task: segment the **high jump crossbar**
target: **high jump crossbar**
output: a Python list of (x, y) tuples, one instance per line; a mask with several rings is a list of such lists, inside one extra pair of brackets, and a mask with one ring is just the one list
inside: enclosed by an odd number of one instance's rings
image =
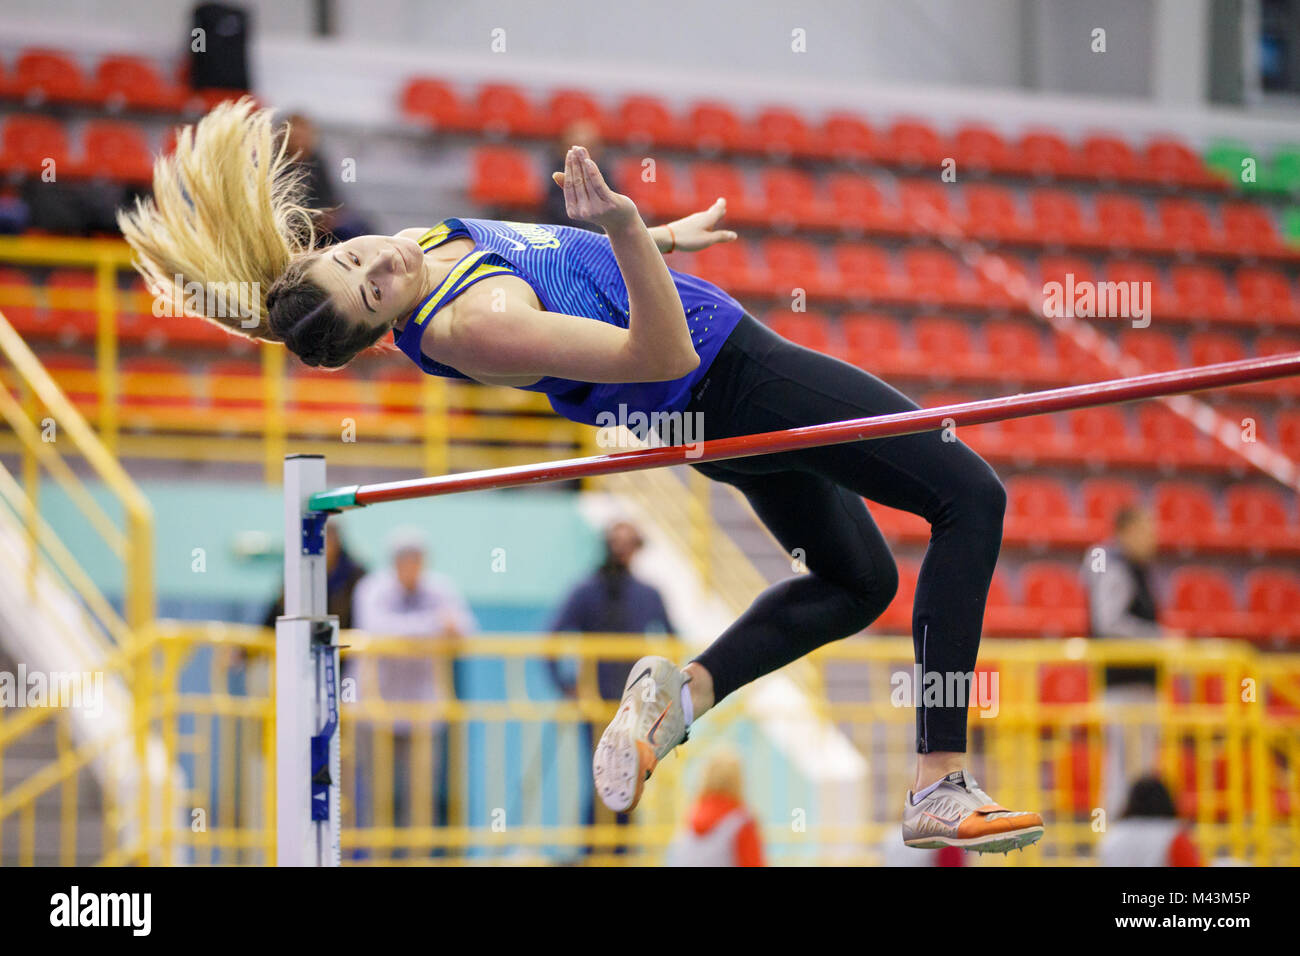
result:
[(647, 448), (554, 462), (327, 490), (323, 455), (289, 455), (284, 461), (285, 609), (276, 626), (277, 864), (333, 866), (340, 862), (340, 768), (338, 727), (339, 671), (338, 619), (327, 614), (325, 523), (330, 513), (382, 502), (550, 482), (622, 472), (766, 454), (957, 427), (1263, 381), (1300, 374), (1300, 352), (1231, 362), (907, 412), (678, 445)]
[(331, 512), (384, 502), (566, 480), (622, 472), (759, 455), (964, 426), (1256, 382), (1300, 374), (1300, 353), (1291, 353), (1157, 373), (894, 414), (805, 426), (770, 432), (710, 440), (692, 445), (669, 445), (566, 460), (383, 483), (347, 486), (314, 494), (307, 505), (311, 511)]

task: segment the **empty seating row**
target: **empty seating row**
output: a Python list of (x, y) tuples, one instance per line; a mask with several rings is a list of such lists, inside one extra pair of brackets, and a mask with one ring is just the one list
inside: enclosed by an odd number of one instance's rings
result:
[(505, 83), (486, 83), (467, 93), (438, 78), (418, 77), (408, 81), (400, 97), (404, 114), (435, 129), (516, 137), (553, 137), (576, 119), (592, 122), (606, 141), (673, 149), (762, 154), (795, 158), (852, 160), (937, 168), (948, 158), (956, 160), (958, 170), (1011, 175), (1220, 188), (1224, 180), (1207, 169), (1200, 157), (1175, 137), (1157, 137), (1138, 150), (1117, 136), (1099, 132), (1085, 137), (1076, 147), (1052, 130), (1034, 129), (1011, 141), (987, 125), (967, 123), (948, 137), (921, 118), (903, 117), (880, 129), (854, 111), (834, 111), (815, 121), (797, 109), (770, 104), (748, 117), (716, 98), (696, 101), (679, 114), (662, 98), (640, 94), (627, 95), (608, 109), (587, 91), (558, 88), (538, 103), (524, 89)]
[(37, 48), (20, 51), (8, 69), (0, 62), (0, 97), (21, 100), (33, 105), (48, 103), (77, 103), (99, 105), (111, 110), (126, 108), (166, 112), (202, 112), (221, 100), (237, 95), (237, 91), (211, 89), (193, 90), (187, 86), (188, 63), (181, 59), (172, 79), (168, 79), (155, 59), (133, 55), (107, 55), (98, 60), (92, 72), (87, 72), (77, 57), (61, 51)]
[[(1194, 636), (1289, 641), (1300, 641), (1300, 575), (1280, 569), (1259, 569), (1248, 572), (1240, 590), (1227, 573), (1208, 567), (1190, 566), (1174, 569), (1165, 583), (1162, 622)], [(1044, 561), (1023, 563), (1018, 576), (1018, 595), (1013, 595), (1006, 572), (1001, 568), (995, 573), (987, 602), (984, 623), (984, 636), (1059, 637), (1086, 635), (1088, 631), (1085, 591), (1080, 579), (1080, 565)], [(893, 602), (871, 629), (876, 632), (909, 633), (918, 562), (899, 560), (900, 589)]]
[[(903, 319), (880, 313), (847, 312), (834, 319), (819, 310), (797, 313), (775, 308), (761, 316), (766, 325), (792, 341), (890, 377), (921, 378), (952, 382), (1020, 383), (1046, 385), (1114, 377), (1115, 371), (1074, 344), (1072, 340), (1030, 320), (997, 318), (972, 323), (948, 316), (923, 313)], [(1241, 336), (1228, 332), (1189, 333), (1184, 344), (1172, 335), (1153, 328), (1121, 330), (1116, 340), (1121, 350), (1153, 372), (1230, 361), (1256, 356), (1300, 352), (1300, 334), (1260, 334), (1250, 350)], [(1238, 387), (1234, 395), (1300, 396), (1300, 380), (1284, 379)]]
[[(1148, 495), (1134, 482), (1111, 478), (1090, 478), (1078, 483), (1076, 495), (1071, 483), (1055, 478), (1022, 475), (1006, 479), (1008, 502), (1003, 538), (1007, 545), (1080, 549), (1104, 542), (1112, 533), (1114, 517), (1122, 506), (1143, 502), (1156, 518), (1161, 547), (1180, 556), (1192, 552), (1300, 557), (1300, 528), (1294, 496), (1274, 487), (1253, 483), (1233, 484), (1218, 497), (1206, 486), (1182, 479), (1156, 482)], [(884, 532), (906, 542), (921, 543), (929, 539), (929, 526), (919, 517), (872, 504), (871, 508)]]
[[(1156, 201), (1152, 213), (1141, 198), (1118, 193), (1101, 193), (1090, 203), (1062, 189), (1030, 188), (1023, 199), (1014, 189), (992, 184), (943, 184), (934, 179), (900, 181), (894, 196), (870, 175), (835, 171), (820, 177), (788, 166), (772, 165), (757, 170), (754, 183), (740, 166), (705, 159), (681, 165), (659, 158), (649, 179), (639, 158), (626, 158), (611, 165), (613, 184), (632, 198), (645, 217), (672, 218), (708, 207), (720, 196), (726, 197), (728, 221), (736, 224), (898, 235), (934, 235), (957, 228), (972, 237), (1001, 243), (1129, 250), (1167, 254), (1196, 254), (1230, 258), (1249, 256), (1300, 260), (1300, 252), (1283, 241), (1268, 209), (1252, 202), (1222, 202), (1217, 211), (1193, 198), (1166, 198)], [(539, 203), (546, 185), (541, 167), (528, 150), (501, 146), (476, 149), (470, 174), (472, 199), (485, 204), (529, 208)]]
[(63, 178), (101, 178), (138, 186), (146, 186), (151, 182), (153, 155), (145, 130), (132, 123), (109, 120), (91, 120), (83, 126), (76, 149), (71, 146), (68, 127), (49, 116), (15, 115), (4, 120), (0, 132), (0, 173)]

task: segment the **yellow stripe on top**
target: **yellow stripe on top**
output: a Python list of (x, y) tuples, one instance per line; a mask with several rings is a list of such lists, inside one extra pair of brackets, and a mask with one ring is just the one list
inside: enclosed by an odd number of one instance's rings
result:
[(450, 226), (445, 222), (443, 222), (429, 230), (417, 240), (422, 250), (426, 252), (440, 244), (449, 236), (452, 230)]
[(484, 257), (494, 254), (487, 250), (481, 250), (469, 254), (454, 267), (443, 282), (418, 311), (413, 320), (416, 325), (422, 325), (427, 319), (441, 304), (449, 299), (457, 289), (469, 283), (488, 276), (499, 274), (516, 275), (514, 271), (504, 266), (481, 262)]

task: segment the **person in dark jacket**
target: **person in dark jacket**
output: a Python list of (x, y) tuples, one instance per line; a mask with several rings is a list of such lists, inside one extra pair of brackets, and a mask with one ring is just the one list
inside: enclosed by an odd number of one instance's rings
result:
[[(582, 632), (600, 634), (675, 634), (662, 598), (657, 589), (635, 577), (631, 570), (632, 560), (644, 544), (636, 527), (628, 521), (615, 521), (605, 529), (605, 557), (595, 571), (572, 590), (553, 621), (551, 629), (556, 632)], [(630, 661), (622, 659), (596, 661), (596, 682), (600, 699), (617, 703), (622, 695)], [(578, 681), (564, 674), (556, 660), (552, 659), (549, 664), (553, 679), (567, 697), (578, 696)], [(592, 753), (597, 725), (579, 724), (581, 754)], [(596, 800), (594, 795), (585, 807), (584, 822), (589, 826), (596, 822)], [(618, 814), (613, 817), (618, 824), (625, 825), (630, 818), (625, 814)], [(626, 848), (619, 846), (613, 852), (622, 854)], [(602, 817), (608, 812), (601, 806)]]
[[(366, 569), (357, 562), (345, 548), (336, 522), (326, 522), (325, 551), (327, 574), (327, 614), (338, 615), (341, 629), (352, 628), (353, 594), (358, 581), (366, 574)], [(282, 613), (284, 595), (283, 590), (268, 611), (262, 624), (267, 627), (274, 627), (278, 616)]]

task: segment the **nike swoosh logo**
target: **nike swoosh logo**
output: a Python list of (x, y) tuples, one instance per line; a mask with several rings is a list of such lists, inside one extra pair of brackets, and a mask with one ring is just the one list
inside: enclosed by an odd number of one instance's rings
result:
[(517, 250), (523, 251), (527, 249), (526, 245), (516, 240), (515, 240), (503, 236), (499, 237), (504, 241), (509, 243)]
[(671, 702), (664, 710), (648, 732), (647, 739), (652, 746), (655, 742), (655, 735), (663, 720), (671, 707)]
[(627, 689), (629, 690), (644, 678), (651, 675), (652, 670), (649, 666), (643, 672), (627, 685)]
[(947, 826), (957, 826), (962, 818), (959, 815), (956, 819), (949, 820), (927, 811), (922, 811), (923, 814)]

